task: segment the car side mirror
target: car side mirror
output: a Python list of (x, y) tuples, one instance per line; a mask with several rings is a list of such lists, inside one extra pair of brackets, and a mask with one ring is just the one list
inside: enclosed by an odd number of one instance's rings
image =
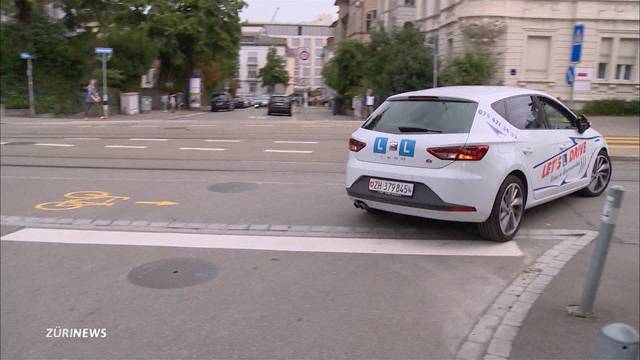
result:
[(578, 131), (581, 135), (583, 133), (588, 129), (589, 129), (591, 125), (587, 118), (586, 119), (585, 115), (580, 115), (577, 119), (577, 127)]

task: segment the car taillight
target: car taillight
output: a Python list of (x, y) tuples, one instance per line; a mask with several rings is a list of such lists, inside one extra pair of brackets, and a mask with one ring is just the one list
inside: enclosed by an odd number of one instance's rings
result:
[(349, 150), (354, 152), (358, 152), (363, 149), (366, 145), (366, 143), (350, 138), (349, 141)]
[(466, 145), (464, 146), (443, 147), (429, 148), (427, 150), (429, 153), (442, 160), (452, 160), (475, 161), (479, 161), (485, 156), (488, 151), (489, 147), (488, 145)]

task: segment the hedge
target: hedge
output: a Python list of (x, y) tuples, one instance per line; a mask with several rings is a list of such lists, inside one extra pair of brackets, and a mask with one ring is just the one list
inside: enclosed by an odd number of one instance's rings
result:
[(628, 101), (617, 99), (609, 99), (605, 100), (597, 100), (586, 102), (580, 112), (589, 115), (598, 115), (621, 116), (640, 116), (640, 99)]

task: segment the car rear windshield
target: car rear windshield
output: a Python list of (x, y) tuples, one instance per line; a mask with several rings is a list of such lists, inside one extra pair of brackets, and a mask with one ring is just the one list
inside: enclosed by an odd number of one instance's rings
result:
[(285, 96), (273, 96), (272, 99), (273, 101), (282, 102), (286, 101), (287, 99), (287, 97)]
[(372, 113), (363, 126), (365, 129), (394, 134), (409, 133), (440, 133), (444, 134), (459, 133), (468, 133), (471, 127), (478, 104), (474, 102), (462, 100), (448, 100), (442, 99), (416, 100), (408, 99), (386, 101)]

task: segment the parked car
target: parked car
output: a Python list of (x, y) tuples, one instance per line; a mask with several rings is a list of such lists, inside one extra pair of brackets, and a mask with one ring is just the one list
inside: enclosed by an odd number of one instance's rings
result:
[(234, 100), (235, 104), (235, 108), (245, 108), (249, 106), (249, 101), (244, 97), (236, 97)]
[(350, 155), (347, 166), (346, 189), (355, 206), (365, 210), (377, 210), (435, 219), (478, 223), (478, 230), (484, 238), (500, 242), (512, 239), (517, 232), (527, 209), (575, 192), (588, 197), (600, 196), (607, 187), (611, 178), (612, 168), (605, 136), (591, 128), (585, 116), (577, 116), (567, 107), (546, 93), (522, 88), (475, 86), (438, 88), (393, 95), (376, 109), (362, 127), (353, 133), (349, 142)]
[(292, 115), (292, 104), (291, 100), (289, 96), (281, 95), (274, 95), (269, 98), (267, 109), (267, 115), (278, 114), (282, 114), (290, 116)]
[(261, 107), (267, 107), (269, 102), (269, 96), (267, 95), (263, 95), (256, 97), (254, 101), (254, 107), (258, 108)]
[(216, 92), (212, 94), (210, 103), (212, 112), (224, 109), (230, 111), (234, 110), (235, 106), (233, 99), (229, 93), (225, 92)]

